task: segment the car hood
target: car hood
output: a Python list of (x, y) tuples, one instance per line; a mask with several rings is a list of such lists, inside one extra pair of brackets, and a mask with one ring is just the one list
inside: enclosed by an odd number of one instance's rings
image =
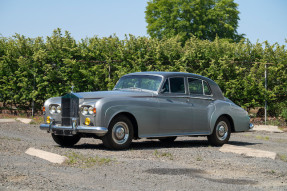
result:
[[(83, 100), (80, 101), (80, 105), (88, 105), (93, 104), (99, 100), (99, 99), (111, 97), (152, 97), (158, 94), (154, 93), (156, 92), (137, 91), (132, 90), (128, 91), (124, 90), (118, 91), (120, 90), (115, 90), (111, 91), (103, 91), (87, 92), (83, 92), (71, 93)], [(52, 97), (45, 101), (44, 105), (47, 107), (51, 104), (57, 104), (61, 105), (61, 97)]]
[(86, 92), (72, 93), (75, 95), (80, 98), (89, 99), (98, 99), (110, 97), (151, 97), (155, 95), (156, 94), (152, 92), (138, 91), (126, 91), (120, 90), (122, 91), (116, 90), (112, 90), (114, 91), (100, 91), (90, 92)]

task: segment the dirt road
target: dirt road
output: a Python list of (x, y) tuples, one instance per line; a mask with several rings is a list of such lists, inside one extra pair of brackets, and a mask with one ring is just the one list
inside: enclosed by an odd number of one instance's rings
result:
[[(0, 123), (0, 190), (269, 190), (287, 190), (287, 133), (248, 132), (231, 135), (230, 144), (268, 151), (277, 152), (277, 160), (265, 158), (256, 158), (230, 153), (223, 153), (219, 151), (220, 147), (212, 147), (208, 145), (205, 137), (179, 137), (173, 144), (165, 145), (156, 140), (149, 140), (145, 139), (134, 141), (130, 149), (125, 151), (114, 151), (106, 150), (101, 141), (93, 139), (82, 139), (74, 148), (62, 148), (56, 145), (49, 134), (38, 129), (38, 125), (29, 125), (17, 122), (13, 123)], [(63, 164), (54, 164), (42, 159), (25, 154), (26, 150), (31, 147), (58, 154), (67, 156), (68, 160)]]

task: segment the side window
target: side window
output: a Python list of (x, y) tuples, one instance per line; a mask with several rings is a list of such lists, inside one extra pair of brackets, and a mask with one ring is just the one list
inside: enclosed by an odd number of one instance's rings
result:
[(162, 89), (163, 89), (163, 93), (169, 92), (169, 83), (168, 79), (166, 79)]
[(190, 94), (194, 94), (203, 95), (203, 93), (202, 80), (190, 78), (188, 78), (188, 83)]
[(212, 94), (209, 86), (207, 83), (208, 82), (203, 81), (204, 93), (204, 95), (211, 95)]
[(185, 93), (184, 78), (178, 77), (174, 77), (176, 78), (172, 78), (168, 79), (170, 80), (170, 87), (171, 91), (169, 92), (174, 93)]

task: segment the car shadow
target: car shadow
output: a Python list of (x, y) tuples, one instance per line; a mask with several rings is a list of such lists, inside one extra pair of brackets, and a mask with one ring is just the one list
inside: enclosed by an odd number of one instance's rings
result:
[[(215, 146), (211, 146), (207, 140), (177, 140), (173, 142), (169, 143), (164, 143), (156, 140), (152, 140), (146, 139), (147, 140), (136, 141), (132, 142), (130, 146), (127, 150), (152, 150), (164, 148), (186, 148), (207, 147), (213, 147)], [(108, 149), (101, 143), (102, 144), (97, 144), (83, 143), (85, 144), (74, 145), (73, 148), (76, 149), (86, 149), (105, 150), (110, 150), (112, 149)], [(261, 143), (255, 143), (236, 141), (229, 141), (228, 145), (229, 144), (239, 146), (246, 146), (250, 145), (263, 144)]]
[(249, 142), (235, 141), (229, 141), (228, 144), (238, 146), (243, 146), (254, 145), (263, 144), (258, 142), (253, 143), (255, 142)]
[(177, 140), (173, 142), (169, 143), (165, 143), (155, 140), (145, 140), (147, 141), (136, 142), (132, 142), (131, 146), (130, 144), (130, 149), (139, 150), (151, 150), (163, 148), (184, 148), (201, 147), (206, 147), (210, 146), (207, 140)]

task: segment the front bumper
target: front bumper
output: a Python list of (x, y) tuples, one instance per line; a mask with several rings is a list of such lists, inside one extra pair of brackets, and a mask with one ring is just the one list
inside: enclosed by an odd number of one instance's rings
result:
[(40, 127), (41, 130), (45, 130), (51, 133), (63, 135), (70, 136), (74, 135), (78, 133), (90, 133), (95, 134), (98, 136), (104, 136), (108, 131), (108, 129), (104, 127), (90, 126), (61, 126), (53, 124), (41, 124)]

